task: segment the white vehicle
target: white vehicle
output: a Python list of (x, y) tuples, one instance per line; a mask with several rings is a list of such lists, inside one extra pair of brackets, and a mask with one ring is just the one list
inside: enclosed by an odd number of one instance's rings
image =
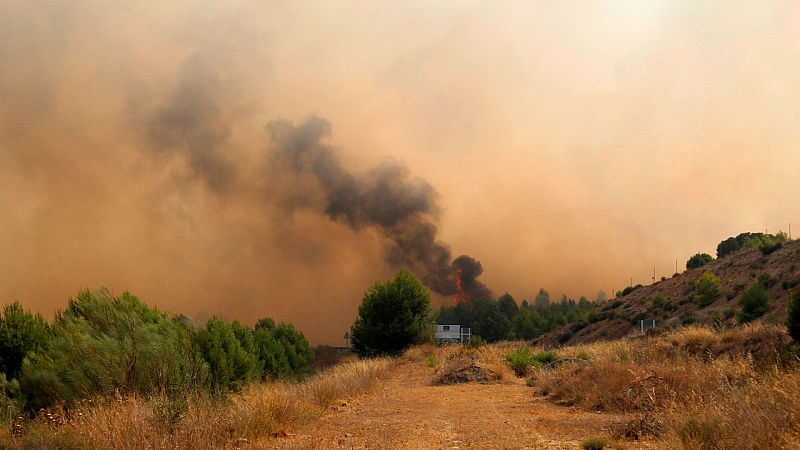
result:
[(471, 328), (463, 328), (459, 325), (437, 325), (436, 336), (436, 342), (440, 344), (445, 343), (460, 343), (469, 342), (471, 335)]

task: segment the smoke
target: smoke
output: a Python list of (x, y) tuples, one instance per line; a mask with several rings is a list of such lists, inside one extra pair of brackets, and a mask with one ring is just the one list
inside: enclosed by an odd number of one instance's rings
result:
[(210, 189), (218, 193), (229, 191), (237, 176), (237, 168), (220, 150), (230, 135), (230, 126), (219, 105), (220, 97), (224, 92), (222, 85), (215, 75), (215, 71), (205, 63), (200, 55), (192, 55), (180, 68), (180, 80), (171, 95), (168, 102), (154, 113), (148, 128), (153, 150), (159, 154), (183, 154), (195, 176)]
[(483, 267), (479, 261), (467, 255), (461, 255), (454, 260), (452, 265), (461, 278), (462, 285), (462, 289), (468, 299), (484, 299), (493, 297), (492, 292), (482, 283), (476, 279), (483, 273)]
[(362, 174), (354, 174), (344, 169), (332, 146), (324, 141), (330, 134), (331, 127), (327, 120), (317, 117), (311, 117), (296, 126), (285, 120), (272, 121), (266, 126), (276, 150), (275, 160), (280, 166), (300, 175), (310, 174), (316, 182), (324, 200), (320, 210), (331, 219), (345, 223), (355, 231), (368, 226), (376, 228), (386, 240), (385, 257), (387, 264), (396, 267), (406, 267), (419, 276), (422, 282), (441, 295), (455, 295), (455, 273), (459, 271), (467, 299), (489, 298), (492, 292), (478, 279), (483, 270), (479, 262), (471, 257), (464, 255), (453, 260), (450, 247), (437, 239), (438, 229), (436, 224), (440, 211), (435, 190), (427, 181), (412, 177), (405, 166), (393, 163), (384, 163)]
[[(282, 206), (287, 212), (300, 208), (313, 210), (356, 231), (372, 227), (382, 236), (385, 263), (394, 268), (405, 267), (417, 275), (424, 284), (440, 295), (455, 295), (455, 274), (459, 273), (467, 300), (491, 297), (492, 293), (478, 278), (483, 271), (480, 262), (464, 254), (454, 260), (450, 246), (438, 239), (438, 222), (441, 211), (436, 190), (426, 180), (412, 177), (409, 168), (399, 163), (385, 162), (363, 173), (354, 173), (345, 168), (332, 145), (327, 142), (331, 134), (331, 123), (323, 118), (311, 116), (298, 125), (284, 119), (267, 122), (265, 129), (272, 145), (263, 157), (266, 167), (243, 178), (244, 168), (236, 166), (226, 153), (233, 146), (228, 141), (232, 126), (223, 106), (225, 89), (214, 69), (198, 53), (188, 58), (181, 67), (179, 79), (165, 103), (157, 107), (147, 122), (149, 148), (157, 157), (172, 156), (185, 161), (191, 174), (182, 181), (194, 180), (222, 198), (247, 202), (251, 208), (266, 213), (275, 204)], [(267, 196), (250, 195), (260, 186), (266, 186)], [(304, 186), (309, 175), (315, 183), (312, 187)], [(280, 193), (292, 193), (283, 199)]]
[[(720, 240), (747, 230), (777, 230), (798, 219), (799, 112), (800, 7), (790, 2), (733, 1), (722, 8), (711, 2), (612, 2), (580, 3), (424, 2), (407, 9), (379, 3), (370, 8), (313, 0), (293, 2), (175, 0), (171, 2), (0, 1), (0, 277), (0, 303), (16, 300), (49, 316), (78, 290), (104, 285), (117, 292), (127, 289), (166, 311), (251, 321), (266, 316), (296, 324), (312, 341), (336, 344), (354, 319), (365, 288), (403, 265), (416, 272), (440, 299), (454, 293), (454, 273), (460, 272), (465, 293), (474, 298), (486, 296), (484, 283), (530, 300), (540, 288), (574, 297), (648, 281), (653, 274), (670, 275), (697, 251), (712, 252)], [(460, 254), (479, 255), (482, 265)]]

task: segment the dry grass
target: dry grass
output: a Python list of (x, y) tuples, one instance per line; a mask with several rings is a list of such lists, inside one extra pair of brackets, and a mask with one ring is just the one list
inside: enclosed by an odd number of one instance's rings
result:
[(701, 327), (689, 327), (658, 336), (582, 345), (560, 349), (559, 356), (589, 358), (589, 364), (565, 364), (553, 370), (536, 372), (530, 383), (553, 402), (591, 410), (635, 413), (637, 418), (628, 423), (617, 424), (612, 429), (615, 438), (638, 438), (649, 435), (656, 437), (670, 448), (752, 449), (761, 448), (797, 448), (800, 441), (800, 372), (797, 367), (778, 364), (778, 355), (789, 341), (782, 326), (753, 325), (744, 328), (719, 331)]
[(0, 448), (113, 448), (117, 449), (162, 448), (202, 449), (223, 448), (236, 448), (246, 445), (263, 446), (270, 438), (283, 435), (294, 426), (318, 416), (323, 411), (340, 402), (368, 390), (391, 367), (392, 361), (385, 358), (353, 362), (335, 366), (300, 384), (273, 383), (255, 384), (240, 393), (223, 400), (215, 400), (203, 395), (174, 399), (159, 397), (143, 398), (134, 396), (112, 398), (85, 402), (69, 411), (59, 408), (43, 413), (37, 419), (21, 425), (21, 435), (12, 435), (10, 430), (0, 431)]

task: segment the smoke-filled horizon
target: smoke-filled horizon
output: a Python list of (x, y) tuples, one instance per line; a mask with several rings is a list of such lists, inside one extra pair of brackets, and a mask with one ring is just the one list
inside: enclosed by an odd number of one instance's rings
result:
[(303, 1), (282, 5), (253, 1), (215, 2), (184, 0), (162, 4), (10, 0), (0, 8), (0, 302), (16, 301), (49, 315), (82, 289), (130, 290), (152, 305), (202, 319), (216, 314), (252, 323), (263, 315), (294, 323), (314, 342), (335, 344), (353, 321), (363, 292), (374, 282), (388, 279), (400, 266), (409, 267), (433, 291), (436, 304), (454, 301), (456, 272), (468, 298), (504, 293), (531, 300), (540, 288), (575, 298), (614, 290), (671, 274), (697, 251), (713, 252), (718, 241), (743, 231), (778, 231), (800, 216), (797, 199), (800, 132), (800, 7), (781, 2), (650, 2), (501, 4), (496, 2), (450, 2), (372, 3), (368, 8), (328, 1)]

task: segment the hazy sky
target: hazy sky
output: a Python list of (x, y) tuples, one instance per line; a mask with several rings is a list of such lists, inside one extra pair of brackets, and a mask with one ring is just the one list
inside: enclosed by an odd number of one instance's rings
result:
[(440, 247), (479, 259), (485, 269), (481, 279), (492, 291), (530, 299), (540, 287), (575, 297), (649, 281), (654, 266), (658, 276), (669, 275), (697, 251), (713, 252), (719, 240), (743, 231), (786, 229), (790, 221), (800, 226), (800, 7), (797, 2), (637, 1), (483, 1), (331, 2), (202, 1), (140, 2), (4, 0), (0, 5), (0, 302), (16, 301), (49, 315), (80, 289), (106, 286), (116, 292), (130, 290), (152, 305), (202, 318), (217, 314), (251, 323), (263, 315), (295, 323), (314, 342), (336, 343), (352, 322), (364, 289), (396, 271), (391, 256), (394, 224), (380, 226), (331, 213), (325, 181), (313, 165), (293, 171), (286, 167), (284, 142), (276, 142), (276, 123), (291, 134), (314, 122), (321, 127), (313, 142), (294, 139), (324, 150), (342, 179), (381, 185), (375, 174), (390, 167), (404, 199), (420, 200), (422, 224), (436, 227)]

